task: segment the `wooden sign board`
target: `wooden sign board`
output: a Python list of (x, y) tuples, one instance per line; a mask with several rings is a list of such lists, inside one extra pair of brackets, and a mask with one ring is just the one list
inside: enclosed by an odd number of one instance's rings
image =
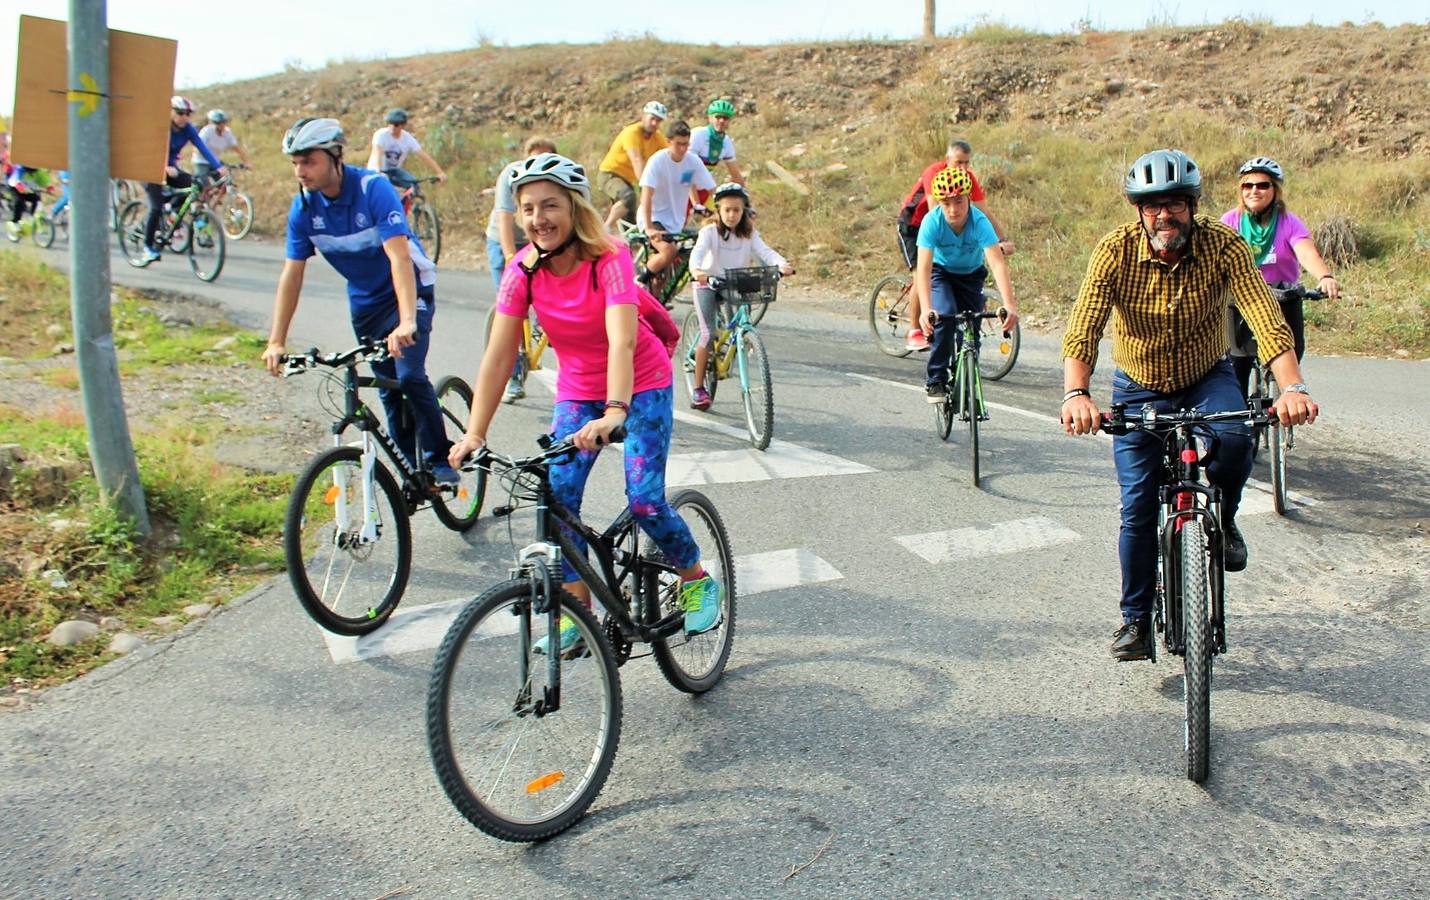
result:
[[(108, 103), (110, 130), (110, 176), (150, 182), (162, 182), (168, 150), (169, 105), (173, 90), (177, 41), (115, 30), (109, 30), (109, 73), (85, 72), (97, 90), (109, 94), (97, 102)], [(84, 89), (90, 84), (68, 85), (66, 22), (25, 15), (20, 17), (18, 65), (14, 113), (10, 122), (12, 162), (32, 168), (69, 169), (67, 137), (69, 104), (84, 104), (88, 95), (80, 94), (69, 100), (69, 88)]]

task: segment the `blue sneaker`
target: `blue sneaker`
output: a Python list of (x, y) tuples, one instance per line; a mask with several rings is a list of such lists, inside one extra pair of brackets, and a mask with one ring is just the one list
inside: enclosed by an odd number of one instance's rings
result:
[(502, 398), (503, 404), (510, 404), (526, 396), (522, 380), (514, 376), (510, 380)]
[(708, 631), (717, 625), (724, 596), (723, 588), (707, 573), (700, 578), (682, 585), (682, 604), (685, 611), (684, 630), (688, 636)]
[(434, 463), (431, 468), (431, 473), (436, 483), (442, 485), (458, 485), (461, 481), (461, 477), (460, 473), (445, 463)]
[(160, 260), (161, 256), (160, 252), (153, 248), (146, 246), (142, 257), (142, 261), (145, 265)]
[[(560, 652), (564, 656), (576, 649), (577, 645), (580, 641), (580, 634), (573, 619), (563, 614), (560, 621)], [(533, 644), (532, 651), (539, 655), (544, 655), (548, 652), (549, 644), (549, 635), (542, 637)]]

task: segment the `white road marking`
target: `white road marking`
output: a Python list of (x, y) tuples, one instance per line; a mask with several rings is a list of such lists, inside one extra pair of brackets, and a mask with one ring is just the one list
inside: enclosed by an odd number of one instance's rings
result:
[[(332, 660), (339, 664), (424, 651), (438, 646), (461, 611), (472, 598), (463, 598), (408, 608), (399, 608), (381, 628), (370, 634), (358, 637), (347, 637), (320, 630)], [(808, 548), (793, 548), (738, 556), (735, 560), (738, 598), (743, 599), (766, 592), (841, 579), (844, 575)], [(518, 623), (514, 617), (496, 617), (486, 622), (475, 640), (514, 634)]]
[(836, 456), (785, 442), (775, 441), (763, 452), (750, 448), (722, 451), (709, 451), (671, 455), (667, 461), (666, 476), (667, 485), (672, 486), (762, 481), (771, 479), (862, 474), (877, 471), (871, 467)]
[(989, 526), (964, 528), (895, 537), (895, 541), (927, 562), (935, 564), (956, 560), (1014, 553), (1077, 541), (1082, 538), (1078, 533), (1046, 517), (1038, 516), (993, 524)]
[[(1061, 422), (1057, 417), (991, 401), (985, 400), (985, 405), (991, 408), (1060, 426)], [(850, 378), (891, 386), (924, 395), (926, 389), (918, 385), (902, 382), (856, 373), (846, 373)], [(1099, 432), (1098, 437), (1109, 437)]]

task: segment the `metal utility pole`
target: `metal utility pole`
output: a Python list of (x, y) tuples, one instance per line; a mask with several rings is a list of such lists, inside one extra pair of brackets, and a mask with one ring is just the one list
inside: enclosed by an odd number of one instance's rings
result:
[(67, 81), (70, 87), (68, 110), (68, 158), (70, 177), (71, 302), (77, 364), (93, 466), (101, 491), (145, 538), (151, 533), (145, 500), (123, 402), (112, 328), (109, 239), (110, 105), (109, 39), (106, 0), (69, 0)]
[(932, 41), (935, 37), (935, 0), (924, 0), (923, 37), (924, 41)]

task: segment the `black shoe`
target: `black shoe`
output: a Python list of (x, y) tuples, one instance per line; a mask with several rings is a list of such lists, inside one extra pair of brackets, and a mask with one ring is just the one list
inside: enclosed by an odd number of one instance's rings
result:
[(1229, 572), (1238, 572), (1246, 569), (1248, 560), (1248, 552), (1245, 540), (1234, 523), (1229, 523), (1225, 526), (1223, 538), (1223, 558), (1225, 570)]
[(928, 403), (933, 404), (943, 403), (946, 397), (947, 389), (945, 384), (940, 383), (938, 384), (931, 384), (926, 386), (926, 399)]
[(1126, 623), (1114, 632), (1114, 640), (1111, 646), (1111, 656), (1120, 661), (1130, 661), (1150, 659), (1152, 655), (1152, 637), (1150, 620), (1143, 619)]

